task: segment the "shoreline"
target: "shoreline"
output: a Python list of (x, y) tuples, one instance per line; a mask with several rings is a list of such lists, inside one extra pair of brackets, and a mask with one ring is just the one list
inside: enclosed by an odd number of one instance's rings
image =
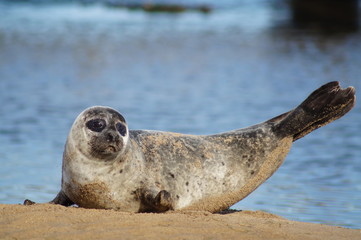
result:
[(7, 204), (0, 204), (0, 239), (28, 239), (33, 238), (66, 239), (192, 239), (250, 239), (254, 240), (269, 239), (277, 239), (300, 240), (311, 239), (346, 240), (361, 239), (361, 229), (351, 229), (320, 224), (291, 221), (276, 215), (260, 211), (245, 211), (222, 214), (214, 214), (207, 212), (188, 211), (184, 212), (172, 212), (160, 214), (154, 213), (129, 213), (110, 210), (87, 209), (47, 204), (38, 204), (30, 206)]

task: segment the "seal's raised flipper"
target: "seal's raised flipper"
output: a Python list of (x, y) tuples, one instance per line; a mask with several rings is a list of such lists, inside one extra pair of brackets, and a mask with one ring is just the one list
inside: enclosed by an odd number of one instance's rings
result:
[[(57, 204), (65, 206), (70, 206), (74, 204), (61, 190), (53, 200), (48, 203), (53, 204)], [(36, 204), (36, 203), (28, 199), (26, 199), (23, 204), (26, 205), (32, 205)]]
[(169, 210), (173, 210), (172, 201), (172, 200), (171, 196), (169, 192), (165, 190), (162, 190), (155, 195), (154, 191), (144, 190), (137, 190), (137, 194), (142, 203), (141, 207), (140, 212), (164, 212)]
[(355, 103), (356, 96), (355, 95), (355, 88), (350, 87), (343, 89), (339, 86), (339, 82), (330, 82), (316, 90), (303, 102), (295, 109), (270, 120), (267, 122), (275, 122), (275, 132), (280, 135), (289, 136), (293, 136), (293, 141), (303, 137), (314, 130), (323, 126), (341, 117), (351, 110)]

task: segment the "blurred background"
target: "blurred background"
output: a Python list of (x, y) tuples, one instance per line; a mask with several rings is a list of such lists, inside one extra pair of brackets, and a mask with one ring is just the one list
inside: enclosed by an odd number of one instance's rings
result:
[[(343, 87), (351, 85), (361, 92), (361, 62), (360, 3), (355, 0), (226, 0), (159, 0), (149, 1), (94, 0), (64, 1), (48, 0), (0, 1), (0, 203), (17, 204), (28, 198), (40, 203), (52, 200), (60, 189), (62, 152), (69, 129), (76, 116), (85, 108), (94, 105), (107, 105), (119, 110), (126, 118), (131, 129), (151, 129), (196, 134), (211, 134), (249, 126), (266, 120), (294, 108), (315, 89), (328, 81), (340, 81)], [(295, 142), (284, 164), (270, 179), (244, 200), (236, 204), (232, 208), (247, 210), (263, 210), (295, 220), (357, 228), (361, 228), (361, 110), (358, 105), (341, 119)]]

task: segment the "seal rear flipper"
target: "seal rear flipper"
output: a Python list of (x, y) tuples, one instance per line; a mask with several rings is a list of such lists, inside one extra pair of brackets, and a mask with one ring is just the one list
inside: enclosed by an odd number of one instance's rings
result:
[(341, 89), (338, 82), (331, 82), (324, 85), (315, 91), (303, 102), (295, 109), (270, 120), (267, 122), (275, 122), (274, 130), (276, 134), (284, 136), (292, 136), (294, 141), (306, 135), (314, 130), (340, 118), (353, 108), (355, 101), (355, 90), (352, 86), (345, 89)]

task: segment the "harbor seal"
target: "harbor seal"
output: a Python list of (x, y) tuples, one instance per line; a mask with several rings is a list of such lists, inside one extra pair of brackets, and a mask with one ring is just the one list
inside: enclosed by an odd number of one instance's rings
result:
[[(72, 126), (66, 142), (63, 158), (61, 191), (51, 203), (67, 206), (74, 204), (86, 208), (111, 209), (133, 212), (164, 212), (170, 210), (200, 210), (216, 212), (226, 209), (244, 198), (272, 175), (282, 164), (293, 142), (314, 130), (339, 118), (351, 110), (355, 103), (355, 91), (353, 87), (341, 89), (338, 82), (331, 82), (314, 91), (307, 99), (294, 109), (262, 123), (250, 127), (212, 135), (199, 136), (168, 132), (143, 130), (129, 130), (125, 118), (113, 108), (96, 106), (87, 109), (78, 116)], [(25, 200), (26, 205), (32, 204), (31, 200)]]

